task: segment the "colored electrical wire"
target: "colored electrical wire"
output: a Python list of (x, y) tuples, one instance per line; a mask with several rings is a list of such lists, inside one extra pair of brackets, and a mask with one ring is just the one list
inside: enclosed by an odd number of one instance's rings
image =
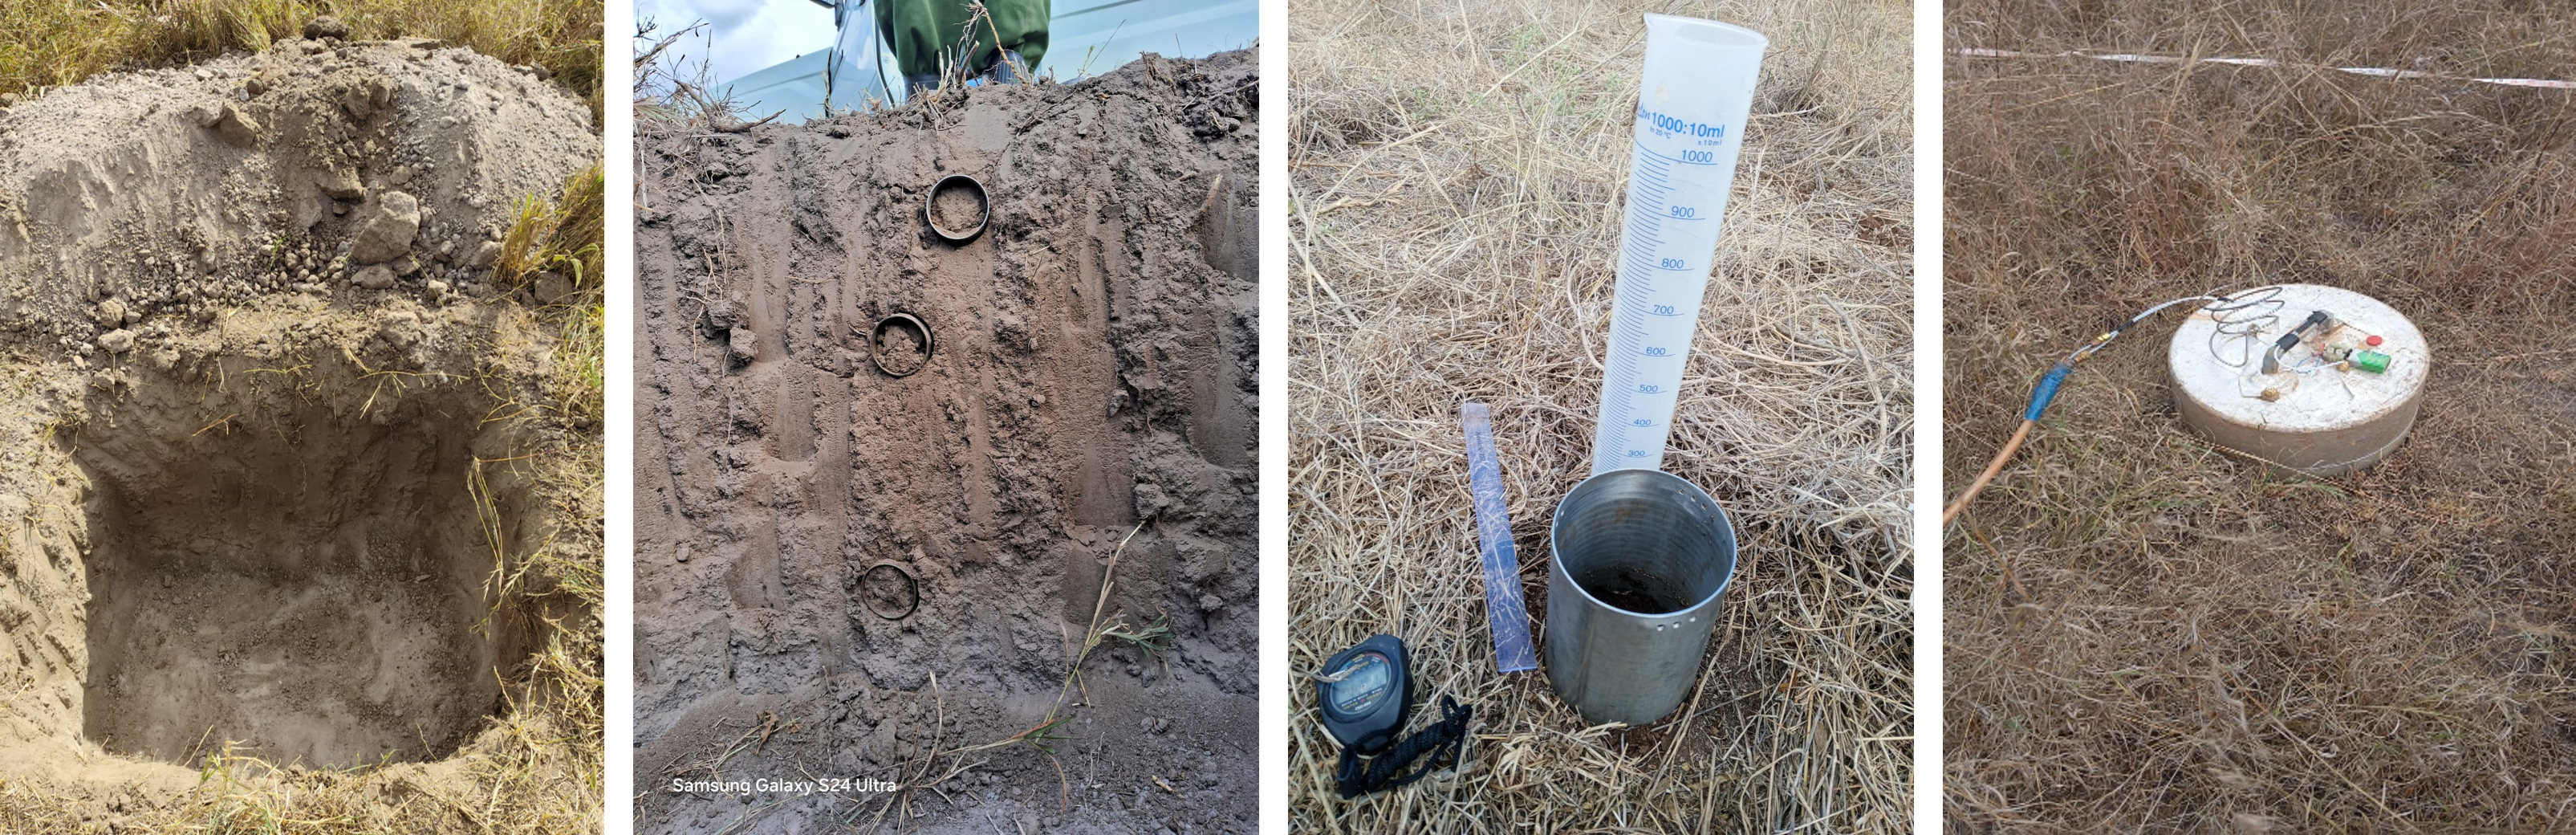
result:
[[(2229, 296), (2205, 295), (2180, 298), (2158, 303), (2133, 316), (2058, 360), (2035, 386), (2018, 428), (1974, 481), (1943, 510), (1942, 523), (1946, 528), (1989, 484), (2021, 446), (2076, 366), (2104, 348), (2126, 331), (2161, 311), (2192, 302), (2208, 302), (2199, 309), (2220, 320), (2220, 330), (2236, 338), (2258, 333), (2264, 323), (2277, 320), (2279, 286), (2268, 286), (2249, 289)], [(2212, 353), (2224, 361), (2218, 350), (2219, 341), (2213, 336)], [(2261, 311), (2239, 319), (2239, 315), (2251, 310)]]
[(1968, 503), (1986, 487), (2027, 438), (2036, 421), (2026, 418), (2019, 425), (1999, 452), (1963, 493), (1943, 511), (1942, 523), (1945, 528), (1964, 510)]
[[(2279, 322), (2278, 311), (2287, 304), (2278, 298), (2282, 288), (2277, 285), (2249, 289), (2228, 297), (2227, 301), (2212, 304), (2203, 308), (2218, 322), (2208, 337), (2208, 349), (2213, 358), (2222, 364), (2241, 369), (2252, 362), (2259, 334)], [(2219, 347), (2227, 341), (2237, 341), (2244, 346), (2235, 360), (2231, 360)]]

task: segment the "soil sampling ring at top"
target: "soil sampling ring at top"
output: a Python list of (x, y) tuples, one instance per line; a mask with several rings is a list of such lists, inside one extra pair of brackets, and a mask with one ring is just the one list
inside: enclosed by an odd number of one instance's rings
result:
[[(911, 375), (926, 367), (933, 354), (934, 340), (925, 322), (910, 313), (898, 312), (881, 318), (872, 328), (866, 342), (872, 361), (883, 372), (897, 378)], [(889, 345), (890, 337), (902, 341)]]
[[(986, 228), (991, 208), (988, 192), (978, 179), (964, 174), (952, 174), (937, 181), (927, 192), (923, 206), (924, 219), (935, 235), (953, 244), (962, 245), (978, 236)], [(961, 199), (951, 198), (943, 209), (942, 197), (952, 194), (962, 197), (971, 196), (975, 205), (971, 212), (971, 221)]]
[[(902, 620), (917, 611), (920, 600), (918, 581), (910, 572), (894, 562), (880, 562), (866, 569), (860, 577), (859, 596), (863, 605), (881, 618), (888, 620)], [(881, 579), (881, 571), (889, 574), (901, 582), (900, 593), (891, 586), (893, 580)], [(899, 610), (894, 606), (897, 600), (902, 601)]]

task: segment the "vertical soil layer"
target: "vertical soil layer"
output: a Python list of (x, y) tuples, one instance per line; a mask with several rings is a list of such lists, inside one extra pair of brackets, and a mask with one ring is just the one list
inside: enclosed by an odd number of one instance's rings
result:
[[(715, 831), (758, 809), (747, 831), (786, 831), (834, 820), (867, 822), (889, 801), (923, 814), (908, 827), (1075, 831), (1246, 831), (1256, 816), (1255, 183), (1257, 64), (1251, 51), (1191, 62), (1150, 57), (1086, 82), (952, 92), (898, 109), (733, 134), (680, 124), (642, 128), (638, 146), (637, 681), (639, 832)], [(804, 779), (808, 776), (891, 781), (916, 790), (844, 796), (709, 795), (670, 791), (673, 780)], [(989, 225), (962, 245), (942, 240), (927, 226), (931, 212), (929, 188), (959, 172), (980, 179), (989, 193)], [(1070, 689), (1066, 669), (1097, 612), (1102, 623), (1169, 626), (1174, 638), (1156, 654), (1112, 637), (1093, 652)], [(1049, 743), (944, 753), (1011, 737), (1043, 723), (1061, 696), (1068, 717)], [(917, 579), (918, 605), (894, 618), (907, 601), (887, 562)], [(929, 333), (877, 324), (897, 312), (918, 317)]]

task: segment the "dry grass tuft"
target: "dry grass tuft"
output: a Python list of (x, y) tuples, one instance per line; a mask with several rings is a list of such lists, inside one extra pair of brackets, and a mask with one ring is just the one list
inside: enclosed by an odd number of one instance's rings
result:
[(705, 20), (697, 20), (685, 26), (668, 29), (657, 20), (638, 20), (631, 61), (635, 76), (633, 99), (639, 134), (656, 133), (681, 124), (713, 125), (730, 123), (735, 108), (728, 88), (716, 88), (711, 62), (703, 49), (695, 60), (687, 60), (686, 53), (669, 51), (694, 39), (711, 46), (712, 31)]
[(529, 195), (521, 200), (503, 241), (495, 272), (495, 282), (512, 290), (530, 283), (541, 272), (552, 271), (587, 289), (602, 285), (604, 246), (604, 168), (596, 163), (568, 177), (555, 196)]
[[(1910, 414), (1910, 88), (1907, 3), (1790, 2), (1759, 10), (1730, 5), (1381, 4), (1329, 0), (1297, 4), (1290, 19), (1290, 503), (1291, 827), (1301, 831), (1909, 831), (1911, 689)], [(1469, 399), (1490, 403), (1533, 617), (1543, 627), (1547, 520), (1555, 501), (1586, 474), (1646, 10), (1696, 14), (1747, 24), (1773, 38), (1666, 466), (1708, 489), (1737, 517), (1745, 552), (1690, 718), (1637, 729), (1587, 728), (1536, 673), (1496, 674), (1475, 553), (1458, 408)], [(1339, 750), (1317, 723), (1310, 676), (1331, 653), (1381, 630), (1407, 639), (1425, 702), (1450, 694), (1476, 707), (1475, 734), (1460, 772), (1352, 803), (1339, 799), (1330, 774)]]
[[(1946, 71), (1945, 475), (1956, 490), (2005, 439), (2033, 381), (2053, 359), (2111, 322), (2162, 299), (2228, 286), (2303, 280), (2368, 291), (2409, 314), (2433, 343), (2437, 361), (2423, 414), (2407, 444), (2378, 468), (2324, 482), (2280, 477), (2220, 454), (2177, 422), (2161, 362), (2172, 319), (2145, 326), (2077, 373), (2020, 457), (1946, 535), (1946, 812), (1966, 831), (2560, 831), (2576, 825), (2568, 648), (2576, 630), (2565, 551), (2576, 506), (2576, 352), (2554, 343), (2576, 329), (2576, 118), (2569, 92), (2362, 78), (2310, 69), (2117, 65), (2086, 61), (1951, 60)], [(2564, 77), (2576, 62), (2575, 11), (2520, 5), (2411, 3), (2366, 9), (2273, 0), (2225, 5), (2157, 1), (2110, 16), (2072, 7), (1981, 1), (1951, 11), (1946, 46), (2199, 53), (2500, 76)]]
[(587, 428), (604, 415), (604, 238), (605, 216), (604, 169), (597, 164), (571, 175), (551, 201), (539, 194), (523, 197), (503, 238), (494, 273), (495, 284), (510, 291), (528, 287), (548, 273), (563, 279), (570, 292), (546, 302), (537, 312), (541, 323), (558, 336), (553, 346), (548, 411)]

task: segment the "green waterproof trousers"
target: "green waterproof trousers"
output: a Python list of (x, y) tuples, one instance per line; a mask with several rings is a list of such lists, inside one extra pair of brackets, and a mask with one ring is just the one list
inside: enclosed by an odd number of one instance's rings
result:
[[(925, 76), (939, 74), (944, 61), (953, 71), (975, 74), (992, 67), (1001, 48), (1015, 51), (1027, 66), (1021, 72), (1033, 75), (1045, 52), (1051, 13), (1051, 0), (984, 0), (985, 14), (974, 14), (970, 0), (874, 0), (877, 26), (905, 76)], [(971, 48), (963, 50), (969, 20), (974, 28)]]

